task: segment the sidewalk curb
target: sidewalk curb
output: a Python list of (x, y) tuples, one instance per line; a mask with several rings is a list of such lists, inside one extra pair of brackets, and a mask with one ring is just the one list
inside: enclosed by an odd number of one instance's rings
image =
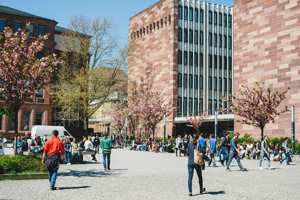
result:
[(49, 174), (47, 173), (42, 173), (38, 174), (0, 174), (0, 180), (21, 180), (38, 179), (49, 179)]

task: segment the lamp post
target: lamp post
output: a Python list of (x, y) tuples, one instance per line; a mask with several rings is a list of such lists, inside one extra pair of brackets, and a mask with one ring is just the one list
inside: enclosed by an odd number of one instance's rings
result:
[(292, 154), (296, 153), (295, 152), (295, 118), (294, 109), (295, 109), (293, 105), (291, 108), (291, 125), (292, 141)]
[(127, 146), (127, 117), (125, 120), (125, 149)]
[(164, 127), (163, 138), (164, 142), (166, 138), (165, 139), (166, 135), (166, 114), (164, 114)]
[(217, 111), (215, 111), (215, 139), (217, 139), (217, 125), (218, 127), (217, 123), (218, 125), (217, 115)]

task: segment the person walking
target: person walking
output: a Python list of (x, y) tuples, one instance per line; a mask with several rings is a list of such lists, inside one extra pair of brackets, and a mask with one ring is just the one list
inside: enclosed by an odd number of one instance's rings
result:
[(182, 141), (181, 136), (182, 135), (178, 135), (176, 139), (176, 144), (175, 149), (176, 153), (176, 157), (178, 157), (178, 153), (177, 153), (179, 150), (179, 156), (181, 156)]
[[(206, 156), (207, 142), (204, 138), (204, 134), (202, 133), (201, 133), (198, 140), (197, 139), (197, 144), (198, 142), (201, 148), (201, 152), (202, 152), (204, 157), (203, 157), (205, 161), (209, 161), (210, 159)], [(205, 170), (205, 165), (206, 164), (202, 165), (202, 170)]]
[(282, 164), (283, 161), (286, 160), (286, 164), (289, 165), (289, 155), (288, 150), (289, 146), (288, 148), (288, 143), (287, 143), (289, 138), (287, 137), (286, 136), (284, 143), (282, 145), (282, 150), (285, 156), (285, 158), (280, 160), (280, 164)]
[(71, 165), (70, 156), (70, 154), (72, 150), (72, 146), (70, 140), (69, 142), (69, 138), (65, 137), (65, 140), (63, 144), (64, 144), (65, 156), (66, 161), (67, 165)]
[(183, 144), (184, 152), (184, 156), (186, 156), (187, 148), (189, 141), (188, 135), (186, 133), (185, 136), (183, 138)]
[(217, 167), (216, 166), (215, 158), (214, 158), (217, 148), (217, 142), (215, 138), (214, 140), (214, 134), (210, 134), (210, 138), (208, 142), (209, 151), (210, 159), (208, 163), (208, 166), (212, 165), (210, 164), (213, 163), (213, 167)]
[(268, 153), (268, 142), (267, 144), (268, 136), (266, 135), (265, 134), (264, 139), (265, 140), (261, 141), (261, 154), (259, 164), (259, 169), (264, 169), (261, 166), (262, 160), (263, 162), (264, 157), (266, 157), (268, 164), (268, 169), (273, 170), (271, 169), (275, 169), (274, 168), (270, 166), (270, 159)]
[(226, 171), (231, 172), (231, 170), (229, 168), (231, 161), (232, 163), (233, 158), (235, 158), (241, 171), (246, 171), (246, 168), (243, 168), (243, 166), (241, 164), (239, 157), (240, 152), (239, 151), (237, 147), (237, 143), (236, 139), (238, 138), (240, 134), (236, 132), (234, 135), (235, 136), (231, 139), (230, 148), (229, 159), (227, 163)]
[(221, 163), (224, 167), (224, 163), (226, 160), (226, 166), (228, 161), (229, 156), (229, 152), (228, 154), (230, 147), (230, 142), (229, 138), (230, 134), (231, 133), (227, 132), (226, 137), (223, 139), (221, 147), (222, 148), (223, 158), (221, 161)]
[[(42, 159), (42, 163), (46, 165), (46, 170), (49, 171), (49, 178), (50, 186), (50, 190), (57, 190), (57, 187), (56, 189), (55, 185), (57, 174), (57, 172), (59, 168), (60, 161), (60, 157), (62, 154), (63, 158), (63, 162), (65, 165), (66, 161), (65, 163), (64, 145), (63, 144), (57, 137), (59, 133), (57, 130), (54, 130), (52, 134), (52, 138), (46, 142), (45, 147), (44, 145), (44, 150)], [(47, 154), (47, 160), (45, 163), (45, 158)]]
[(93, 144), (95, 149), (95, 153), (99, 153), (100, 139), (98, 135), (96, 135), (96, 138), (94, 140), (94, 144)]
[(203, 157), (203, 153), (201, 151), (201, 146), (197, 141), (197, 136), (195, 133), (192, 138), (192, 142), (188, 144), (187, 150), (188, 166), (188, 173), (189, 175), (188, 180), (188, 184), (189, 196), (192, 196), (192, 182), (194, 171), (195, 168), (198, 177), (200, 190), (200, 194), (201, 194), (207, 189), (203, 188), (203, 185), (202, 170), (200, 165), (196, 164), (194, 161), (194, 151), (198, 146), (198, 150)]
[[(108, 137), (108, 133), (104, 133), (104, 137), (101, 139), (100, 146), (102, 150), (103, 156), (103, 163), (104, 169), (106, 172), (106, 169), (110, 170), (110, 158), (112, 146), (112, 142), (110, 138)], [(107, 163), (106, 161), (107, 158)]]

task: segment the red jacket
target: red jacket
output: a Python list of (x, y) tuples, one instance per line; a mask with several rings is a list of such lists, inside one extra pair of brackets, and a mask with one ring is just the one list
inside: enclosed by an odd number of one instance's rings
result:
[(49, 140), (47, 141), (44, 147), (44, 152), (45, 154), (50, 155), (59, 154), (64, 155), (64, 146), (62, 142), (55, 136), (54, 136)]

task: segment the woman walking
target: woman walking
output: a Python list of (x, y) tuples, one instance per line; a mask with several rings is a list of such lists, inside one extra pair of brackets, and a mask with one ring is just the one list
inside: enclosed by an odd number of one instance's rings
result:
[[(192, 138), (192, 142), (188, 144), (187, 150), (188, 149), (187, 155), (188, 159), (188, 173), (189, 175), (188, 182), (189, 196), (192, 196), (192, 181), (193, 177), (194, 169), (196, 170), (199, 181), (200, 190), (200, 194), (201, 194), (206, 190), (203, 187), (202, 171), (201, 166), (195, 163), (194, 160), (194, 151), (198, 146), (198, 151), (201, 152), (201, 146), (197, 142), (198, 137), (195, 133)], [(201, 153), (199, 154), (203, 156), (203, 153)]]
[[(100, 146), (102, 150), (103, 156), (103, 161), (104, 169), (106, 172), (106, 169), (110, 170), (110, 157), (112, 145), (112, 141), (111, 140), (108, 136), (108, 133), (104, 133), (104, 137), (101, 139)], [(106, 163), (106, 157), (107, 159), (107, 166)]]

